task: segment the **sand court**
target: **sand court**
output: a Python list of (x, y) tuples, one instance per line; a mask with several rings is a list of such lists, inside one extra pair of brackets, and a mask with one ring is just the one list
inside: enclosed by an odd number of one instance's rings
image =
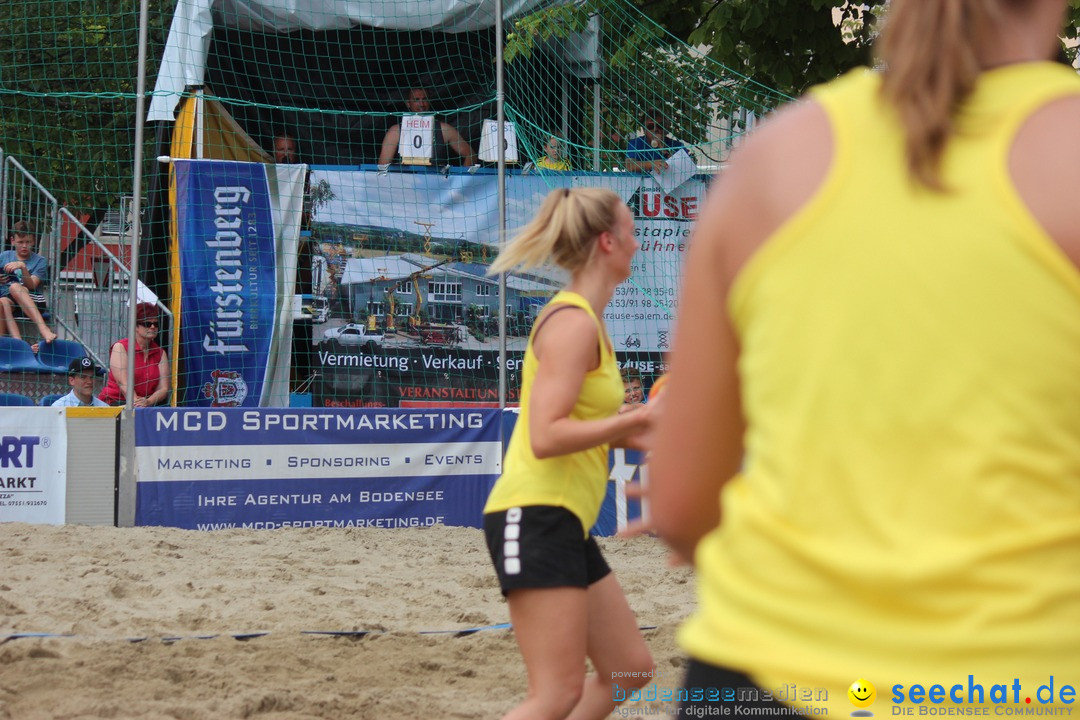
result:
[[(525, 687), (524, 669), (508, 621), (480, 531), (472, 528), (232, 530), (201, 532), (159, 527), (123, 528), (0, 524), (0, 718), (342, 718), (493, 718), (512, 707)], [(681, 680), (682, 656), (674, 644), (674, 629), (693, 607), (693, 576), (687, 568), (669, 568), (665, 546), (652, 537), (598, 539), (638, 618), (658, 665), (658, 686), (675, 688)], [(670, 705), (639, 701), (625, 706), (658, 713)], [(67, 636), (1, 639), (26, 632)]]

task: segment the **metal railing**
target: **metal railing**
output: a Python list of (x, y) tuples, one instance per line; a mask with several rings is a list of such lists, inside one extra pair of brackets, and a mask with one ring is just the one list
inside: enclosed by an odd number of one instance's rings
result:
[[(49, 312), (48, 323), (60, 338), (78, 342), (100, 367), (107, 368), (111, 345), (126, 335), (131, 311), (129, 307), (131, 272), (125, 259), (117, 256), (130, 254), (131, 234), (122, 232), (113, 250), (82, 223), (69, 209), (65, 207), (18, 161), (0, 149), (0, 230), (7, 250), (12, 225), (22, 219), (34, 223), (39, 241), (38, 252), (49, 260), (50, 276), (43, 292)], [(172, 323), (172, 313), (140, 283), (139, 300), (155, 303), (169, 327)], [(171, 343), (171, 333), (162, 333), (161, 342), (171, 357), (175, 357)]]

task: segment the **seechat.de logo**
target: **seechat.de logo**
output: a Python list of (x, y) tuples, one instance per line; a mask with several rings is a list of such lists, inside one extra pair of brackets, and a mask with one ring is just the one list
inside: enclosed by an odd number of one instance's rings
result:
[(874, 716), (872, 712), (866, 709), (872, 705), (876, 699), (876, 689), (873, 684), (864, 678), (860, 678), (849, 686), (847, 693), (849, 701), (858, 709), (850, 714), (855, 717), (869, 717)]

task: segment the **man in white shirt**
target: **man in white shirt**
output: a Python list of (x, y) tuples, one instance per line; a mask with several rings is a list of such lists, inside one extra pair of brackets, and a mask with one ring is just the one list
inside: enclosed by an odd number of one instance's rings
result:
[(89, 357), (82, 357), (74, 360), (69, 364), (68, 375), (69, 386), (72, 388), (70, 392), (52, 403), (52, 407), (109, 407), (106, 403), (95, 396), (95, 386), (98, 373), (98, 368)]

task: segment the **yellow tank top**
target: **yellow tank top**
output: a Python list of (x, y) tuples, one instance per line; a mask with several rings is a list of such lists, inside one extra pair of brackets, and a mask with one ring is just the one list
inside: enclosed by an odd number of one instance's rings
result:
[[(608, 445), (603, 445), (579, 452), (538, 460), (531, 450), (529, 430), (529, 411), (533, 383), (537, 368), (537, 360), (533, 351), (533, 338), (531, 334), (524, 357), (520, 411), (504, 462), (504, 471), (492, 490), (484, 509), (485, 514), (520, 506), (546, 505), (564, 507), (578, 517), (586, 534), (595, 523), (605, 494), (608, 472)], [(623, 385), (606, 331), (582, 295), (564, 290), (555, 295), (541, 314), (541, 321), (557, 305), (568, 305), (583, 308), (596, 323), (601, 359), (597, 368), (587, 373), (581, 390), (570, 417), (580, 420), (600, 419), (616, 414), (623, 400)]]
[(1072, 69), (1045, 62), (999, 68), (984, 75), (964, 111), (958, 138), (949, 146), (943, 168), (949, 195), (917, 188), (906, 176), (900, 125), (878, 99), (879, 75), (862, 69), (817, 90), (814, 97), (826, 109), (835, 140), (834, 160), (820, 190), (751, 257), (732, 287), (728, 307), (741, 344), (739, 365), (747, 424), (744, 470), (721, 493), (723, 524), (704, 539), (697, 550), (699, 609), (678, 634), (682, 646), (696, 659), (746, 672), (765, 689), (798, 688), (785, 699), (806, 707), (830, 706), (829, 715), (851, 715), (846, 689), (861, 677), (877, 687), (875, 716), (890, 716), (894, 685), (944, 686), (982, 684), (988, 699), (993, 684), (1021, 680), (1021, 707), (1050, 681), (1080, 685), (1080, 274), (1022, 204), (1007, 171), (1007, 152), (1022, 121), (1050, 99), (1080, 93), (1080, 81)]

